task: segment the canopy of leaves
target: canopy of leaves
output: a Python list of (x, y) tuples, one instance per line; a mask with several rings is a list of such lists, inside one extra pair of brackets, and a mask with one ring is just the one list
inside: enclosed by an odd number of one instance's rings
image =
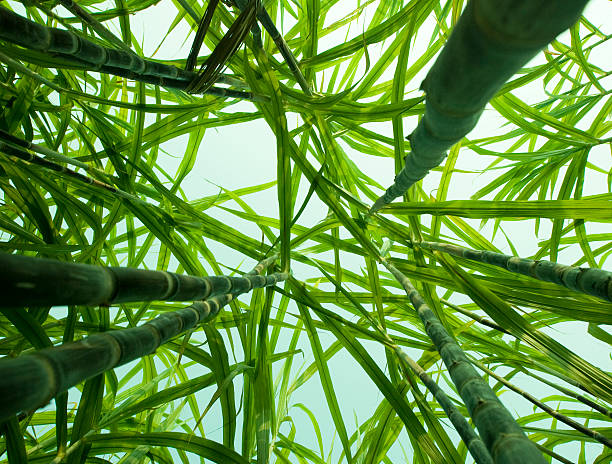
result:
[[(593, 8), (509, 81), (491, 101), (477, 129), (452, 148), (443, 165), (409, 190), (403, 200), (371, 216), (367, 210), (392, 182), (410, 148), (406, 139), (425, 109), (420, 84), (465, 7), (463, 0), (362, 1), (326, 0), (263, 2), (268, 18), (255, 14), (256, 3), (174, 0), (65, 1), (3, 4), (36, 23), (70, 31), (95, 43), (178, 68), (203, 66), (197, 83), (187, 88), (94, 67), (65, 53), (47, 53), (0, 40), (0, 251), (88, 264), (137, 267), (198, 275), (243, 274), (264, 257), (279, 253), (281, 270), (293, 272), (289, 281), (236, 299), (212, 322), (168, 342), (151, 355), (91, 379), (54, 399), (48, 408), (25, 414), (1, 426), (0, 458), (24, 462), (182, 462), (285, 463), (474, 462), (436, 401), (393, 349), (397, 346), (414, 358), (467, 416), (467, 411), (401, 285), (380, 264), (381, 252), (410, 280), (527, 433), (551, 462), (609, 462), (612, 453), (594, 435), (567, 425), (565, 417), (611, 439), (610, 343), (612, 303), (490, 265), (416, 246), (418, 241), (437, 242), (594, 268), (610, 268), (612, 207), (610, 32), (599, 24), (612, 16), (610, 2), (593, 0)], [(135, 327), (183, 304), (156, 302), (105, 307), (35, 307), (0, 310), (0, 355), (13, 356), (106, 331)], [(213, 83), (232, 91), (224, 98), (210, 93)], [(199, 29), (204, 43), (190, 47)], [(20, 152), (10, 135), (26, 142)]]

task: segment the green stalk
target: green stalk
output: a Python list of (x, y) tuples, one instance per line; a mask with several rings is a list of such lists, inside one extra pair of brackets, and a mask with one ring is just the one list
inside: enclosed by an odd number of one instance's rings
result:
[(113, 49), (95, 43), (69, 31), (45, 26), (29, 20), (5, 8), (0, 8), (0, 39), (31, 49), (47, 53), (60, 53), (92, 65), (107, 66), (128, 70), (138, 74), (173, 79), (186, 77), (186, 72), (176, 67), (144, 59), (130, 51)]
[[(152, 353), (160, 346), (180, 334), (214, 318), (222, 307), (232, 301), (238, 294), (248, 292), (252, 287), (247, 286), (210, 297), (205, 301), (197, 301), (187, 307), (177, 311), (165, 313), (139, 327), (99, 333), (79, 341), (41, 350), (12, 359), (6, 358), (0, 359), (0, 422), (22, 411), (29, 412), (47, 404), (56, 395), (87, 379)], [(271, 264), (275, 258), (268, 258), (260, 263), (251, 271), (244, 276), (255, 277), (267, 286), (277, 282), (278, 275), (262, 276), (258, 273)]]
[(612, 301), (612, 272), (594, 268), (584, 268), (565, 265), (548, 261), (527, 259), (484, 250), (474, 250), (451, 244), (435, 242), (420, 242), (416, 245), (422, 248), (430, 250), (435, 250), (463, 258), (500, 267), (504, 269), (540, 280), (554, 283), (572, 290), (595, 296), (604, 300)]
[(440, 298), (440, 302), (448, 306), (458, 312), (467, 316), (483, 325), (487, 326), (491, 328), (507, 334), (512, 335), (510, 332), (505, 329), (494, 322), (484, 317), (478, 315), (472, 312), (451, 303), (445, 299)]
[[(522, 371), (532, 378), (534, 378), (558, 390), (564, 394), (577, 400), (605, 415), (612, 418), (612, 411), (596, 403), (588, 398), (560, 385), (554, 383), (549, 380), (523, 368)], [(453, 304), (442, 298), (441, 297), (440, 301), (451, 308), (471, 318), (482, 324), (509, 335), (513, 335), (508, 331), (494, 322), (465, 309)]]
[(125, 50), (131, 52), (129, 48), (125, 43), (110, 32), (107, 28), (88, 12), (82, 8), (72, 0), (59, 0), (59, 3), (65, 8), (94, 30), (98, 35), (117, 47)]
[[(140, 74), (124, 69), (107, 66), (100, 66), (96, 71), (114, 75), (141, 82), (185, 91), (194, 94), (203, 94), (210, 95), (222, 98), (234, 98), (258, 102), (269, 102), (270, 98), (268, 96), (249, 92), (212, 86), (204, 89), (194, 91), (190, 90), (191, 80), (181, 79), (172, 79), (155, 76), (145, 75)], [(232, 82), (232, 79), (220, 75), (216, 77), (218, 83)], [(195, 79), (199, 76), (194, 72), (190, 79)]]
[(558, 461), (564, 464), (575, 464), (575, 463), (554, 452), (551, 450), (537, 443), (536, 444), (537, 446), (543, 453), (548, 455), (552, 457)]
[(3, 297), (0, 302), (0, 307), (48, 306), (63, 305), (107, 305), (128, 302), (155, 301), (167, 300), (172, 301), (186, 301), (207, 299), (225, 293), (238, 294), (257, 288), (269, 286), (286, 279), (288, 275), (284, 273), (278, 273), (265, 276), (249, 274), (239, 277), (214, 276), (204, 277), (177, 274), (163, 271), (155, 271), (121, 267), (106, 267), (64, 262), (55, 260), (0, 253), (0, 286), (3, 290)]
[(556, 389), (566, 395), (576, 399), (581, 402), (597, 411), (606, 416), (612, 418), (612, 411), (606, 408), (586, 397), (582, 395), (576, 393), (568, 388), (564, 387), (536, 374), (532, 371), (527, 370), (523, 366), (522, 370), (525, 374), (532, 378), (534, 378), (547, 385), (551, 387)]
[[(29, 152), (30, 151), (15, 147), (0, 141), (0, 152), (40, 166), (44, 168), (49, 169), (64, 174), (77, 180), (91, 185), (95, 185), (111, 192), (139, 202), (143, 202), (140, 198), (122, 191), (107, 183), (91, 178), (65, 167)], [(88, 171), (100, 174), (99, 170), (86, 165)], [(72, 161), (75, 161), (70, 158), (66, 157)], [(3, 136), (0, 134), (0, 138)]]
[(381, 261), (404, 288), (423, 323), (426, 331), (435, 346), (448, 370), (452, 380), (465, 404), (483, 440), (496, 464), (510, 464), (519, 462), (523, 464), (542, 464), (546, 462), (535, 444), (530, 441), (487, 383), (479, 376), (461, 348), (447, 331), (405, 275), (385, 260)]
[[(0, 139), (11, 145), (29, 150), (45, 155), (46, 158), (56, 162), (64, 163), (79, 167), (91, 174), (107, 177), (109, 175), (101, 170), (93, 167), (81, 161), (61, 154), (55, 151), (45, 147), (23, 139), (9, 133), (4, 130), (0, 129)], [(14, 155), (27, 161), (29, 161), (34, 155), (27, 152)]]
[(427, 95), (425, 113), (414, 132), (409, 136), (412, 152), (405, 157), (405, 166), (395, 179), (395, 183), (372, 206), (369, 213), (374, 213), (401, 195), (443, 161), (449, 148), (459, 141), (474, 128), (486, 104), (508, 79), (560, 33), (568, 28), (576, 21), (588, 0), (570, 0), (562, 2), (543, 0), (470, 0), (445, 46), (421, 86)]
[[(151, 84), (175, 88), (187, 91), (192, 83), (199, 78), (197, 73), (185, 71), (177, 67), (141, 58), (130, 50), (119, 50), (102, 46), (70, 31), (48, 27), (26, 19), (7, 9), (0, 7), (0, 39), (29, 49), (52, 54), (74, 63), (76, 67), (119, 76)], [(267, 101), (267, 97), (229, 89), (212, 87), (199, 92), (221, 97), (238, 98), (259, 101)], [(220, 76), (220, 82), (224, 79)]]
[[(422, 381), (426, 387), (430, 391), (449, 419), (465, 444), (477, 464), (493, 464), (492, 457), (483, 442), (445, 393), (425, 371), (422, 367), (409, 356), (392, 340), (382, 323), (372, 317), (363, 306), (353, 299), (350, 293), (337, 281), (321, 267), (318, 267), (322, 272), (347, 299), (352, 302), (362, 315), (383, 338), (387, 347), (391, 349), (402, 363), (413, 371)], [(319, 314), (325, 311), (319, 306), (309, 306)], [(384, 256), (386, 251), (381, 250), (380, 256)]]
[(45, 405), (58, 394), (87, 379), (141, 357), (152, 353), (161, 345), (175, 336), (207, 320), (232, 299), (232, 294), (224, 294), (194, 304), (178, 311), (167, 313), (139, 327), (96, 334), (79, 341), (41, 350), (12, 359), (5, 358), (0, 360), (0, 421), (22, 411), (29, 412)]
[(481, 439), (475, 432), (451, 400), (432, 378), (426, 373), (422, 367), (405, 353), (402, 349), (394, 345), (394, 350), (399, 359), (404, 363), (411, 368), (414, 373), (418, 376), (426, 387), (432, 394), (444, 411), (465, 444), (477, 464), (493, 464), (493, 460), (488, 450)]
[(589, 437), (597, 441), (612, 449), (612, 441), (600, 433), (585, 426), (562, 414), (551, 408), (517, 386), (509, 382), (504, 378), (498, 375), (481, 363), (472, 359), (472, 361), (477, 367), (491, 376), (511, 390), (520, 395), (547, 413), (552, 417), (560, 421)]

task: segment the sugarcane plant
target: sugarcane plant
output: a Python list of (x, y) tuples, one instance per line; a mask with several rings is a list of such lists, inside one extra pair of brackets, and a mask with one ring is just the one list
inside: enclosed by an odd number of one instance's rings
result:
[[(55, 54), (60, 61), (60, 66), (81, 68), (116, 75), (143, 82), (185, 90), (191, 89), (192, 83), (199, 78), (197, 73), (186, 71), (177, 67), (141, 58), (132, 51), (107, 47), (84, 38), (71, 31), (40, 25), (2, 7), (0, 11), (0, 39), (31, 50)], [(266, 98), (237, 90), (217, 88), (212, 90), (210, 86), (205, 89), (196, 90), (195, 93), (209, 93), (213, 95), (251, 99)]]
[[(4, 2), (0, 10), (0, 336), (0, 463), (169, 463), (173, 462), (363, 464), (406, 462), (443, 464), (529, 462), (606, 464), (612, 455), (612, 378), (609, 367), (611, 212), (609, 149), (612, 140), (610, 70), (612, 3), (600, 0), (553, 2), (540, 1), (448, 0), (263, 2), (242, 0), (142, 1), (60, 0), (56, 2)], [(389, 173), (395, 168), (396, 183), (385, 193)]]
[[(473, 428), (467, 421), (463, 415), (444, 391), (421, 366), (404, 351), (392, 338), (381, 323), (371, 316), (367, 310), (351, 296), (349, 292), (326, 271), (321, 268), (322, 272), (327, 278), (354, 306), (363, 317), (382, 338), (383, 342), (397, 358), (399, 363), (407, 370), (412, 371), (432, 394), (465, 444), (477, 464), (494, 462), (492, 456), (480, 437), (476, 434)], [(309, 306), (315, 313), (320, 314), (323, 319), (328, 321), (338, 318), (311, 300)], [(379, 260), (387, 266), (392, 266), (380, 255)], [(408, 382), (412, 382), (411, 376), (406, 375)], [(399, 270), (394, 271), (399, 274)]]
[(500, 89), (504, 83), (555, 37), (576, 22), (588, 0), (573, 0), (562, 3), (553, 3), (542, 0), (517, 4), (511, 1), (496, 2), (473, 0), (468, 3), (443, 50), (428, 73), (420, 88), (426, 92), (426, 107), (423, 117), (414, 132), (409, 136), (411, 151), (404, 160), (405, 165), (396, 177), (395, 182), (371, 207), (370, 214), (375, 212), (403, 194), (433, 168), (439, 166), (447, 155), (447, 150), (466, 136), (476, 125), (487, 103)]
[(0, 281), (7, 294), (0, 307), (20, 307), (32, 305), (42, 306), (73, 305), (108, 305), (118, 303), (148, 301), (175, 301), (204, 300), (222, 294), (240, 294), (255, 288), (268, 286), (286, 278), (286, 274), (276, 274), (269, 276), (261, 276), (256, 273), (248, 273), (243, 276), (214, 276), (202, 277), (122, 267), (103, 267), (0, 253), (1, 270)]
[[(75, 385), (109, 370), (152, 353), (166, 342), (215, 318), (221, 308), (231, 302), (233, 298), (254, 288), (272, 286), (286, 279), (289, 275), (281, 273), (260, 275), (276, 258), (267, 258), (242, 277), (196, 277), (165, 273), (125, 268), (109, 268), (110, 272), (104, 279), (104, 268), (7, 255), (2, 258), (2, 273), (0, 283), (10, 297), (5, 307), (17, 311), (21, 306), (74, 304), (107, 305), (118, 302), (152, 300), (200, 300), (183, 309), (165, 313), (139, 327), (96, 334), (76, 342), (41, 350), (13, 359), (2, 359), (0, 363), (0, 421), (5, 421), (20, 412), (32, 412)], [(62, 290), (54, 295), (44, 281)], [(27, 294), (19, 296), (19, 288), (27, 290)], [(66, 280), (57, 282), (57, 276), (67, 276)], [(94, 294), (100, 295), (97, 300), (90, 298)]]
[(92, 16), (72, 1), (66, 1), (61, 4), (83, 19), (102, 37), (113, 44), (115, 48), (105, 47), (82, 37), (74, 32), (51, 27), (46, 27), (22, 17), (6, 8), (0, 8), (0, 39), (22, 47), (40, 52), (54, 54), (65, 67), (75, 66), (149, 83), (184, 90), (191, 93), (200, 93), (226, 97), (253, 100), (265, 100), (265, 96), (242, 91), (212, 87), (214, 83), (235, 83), (229, 78), (225, 78), (221, 72), (243, 41), (248, 30), (255, 26), (255, 15), (260, 20), (278, 47), (296, 81), (307, 95), (311, 96), (312, 92), (303, 75), (293, 54), (278, 31), (264, 7), (255, 1), (249, 3), (245, 0), (237, 3), (241, 13), (210, 56), (206, 60), (199, 73), (195, 73), (193, 69), (207, 30), (218, 2), (212, 2), (208, 5), (206, 13), (202, 18), (184, 69), (154, 61), (143, 59), (127, 47)]
[(520, 427), (489, 386), (478, 374), (465, 354), (406, 276), (384, 258), (381, 262), (393, 275), (405, 290), (427, 333), (433, 342), (447, 368), (452, 380), (464, 402), (483, 440), (495, 462), (501, 464), (518, 462), (531, 463), (542, 463), (546, 462), (537, 447), (529, 440)]
[(537, 407), (547, 412), (549, 415), (584, 434), (590, 436), (594, 439), (600, 442), (606, 446), (612, 449), (612, 440), (611, 440), (600, 433), (585, 426), (562, 414), (538, 400), (532, 395), (518, 387), (489, 369), (481, 363), (476, 360), (469, 360), (481, 370), (511, 390), (521, 395)]
[(532, 260), (503, 254), (487, 250), (474, 250), (448, 243), (430, 242), (423, 241), (417, 244), (420, 248), (428, 250), (435, 250), (463, 258), (488, 264), (540, 280), (554, 283), (570, 289), (598, 297), (604, 300), (612, 302), (612, 272), (595, 268), (585, 268), (570, 266), (544, 260)]

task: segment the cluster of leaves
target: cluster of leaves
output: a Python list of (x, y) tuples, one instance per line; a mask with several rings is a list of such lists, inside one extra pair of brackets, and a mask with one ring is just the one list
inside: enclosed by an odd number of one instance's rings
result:
[[(162, 42), (187, 26), (191, 38), (204, 21), (203, 47), (217, 61), (196, 89), (205, 91), (225, 65), (225, 82), (267, 98), (251, 103), (206, 94), (199, 96), (78, 66), (69, 58), (0, 43), (0, 130), (35, 144), (29, 147), (47, 158), (20, 158), (1, 144), (0, 157), (0, 250), (90, 264), (141, 267), (198, 275), (227, 274), (246, 256), (245, 268), (276, 251), (283, 271), (292, 268), (293, 278), (280, 288), (253, 291), (250, 299), (234, 300), (213, 323), (174, 340), (124, 369), (109, 371), (56, 398), (51, 409), (25, 414), (3, 426), (2, 449), (29, 462), (252, 462), (397, 462), (404, 448), (411, 462), (463, 463), (470, 459), (440, 408), (371, 325), (374, 317), (395, 345), (410, 353), (467, 414), (432, 343), (397, 282), (378, 265), (384, 242), (396, 267), (408, 277), (467, 354), (477, 361), (496, 392), (530, 390), (549, 410), (533, 410), (513, 393), (502, 396), (524, 429), (550, 459), (607, 462), (611, 453), (592, 436), (560, 423), (565, 416), (610, 437), (610, 378), (599, 361), (565, 347), (568, 339), (555, 329), (570, 326), (587, 344), (612, 342), (602, 325), (610, 323), (611, 303), (488, 265), (413, 246), (421, 241), (454, 243), (481, 250), (520, 252), (533, 259), (570, 257), (566, 264), (605, 267), (612, 245), (605, 228), (612, 220), (612, 171), (607, 160), (592, 156), (610, 148), (612, 98), (608, 71), (589, 59), (609, 47), (609, 37), (585, 17), (511, 81), (490, 102), (504, 126), (502, 134), (464, 140), (451, 150), (443, 166), (379, 215), (367, 216), (368, 207), (383, 191), (378, 171), (366, 170), (372, 159), (398, 172), (409, 147), (405, 137), (425, 108), (417, 83), (444, 44), (463, 7), (463, 0), (420, 0), (353, 3), (331, 0), (265, 4), (313, 92), (298, 88), (299, 74), (280, 54), (268, 30), (259, 42), (252, 17), (241, 26), (238, 43), (226, 40), (240, 10), (215, 1), (214, 11), (190, 0), (173, 0), (155, 8), (153, 1), (122, 0), (112, 4), (90, 0), (78, 3), (88, 14), (89, 22), (47, 2), (7, 5), (36, 22), (68, 29), (106, 47), (127, 46), (143, 57), (144, 43), (134, 31), (134, 19), (156, 8), (172, 20), (167, 30), (145, 29), (146, 39)], [(0, 354), (9, 356), (78, 339), (97, 332), (136, 326), (181, 305), (156, 303), (93, 307), (6, 309), (0, 317)], [(257, 153), (265, 170), (277, 163), (274, 181), (200, 197), (185, 194), (200, 159), (206, 156), (206, 132), (216, 129), (233, 138), (245, 123), (263, 122), (276, 142), (276, 152)], [(356, 410), (356, 425), (349, 427), (345, 399), (355, 393), (336, 388), (348, 374), (364, 393), (355, 408), (375, 404), (371, 411)], [(452, 199), (460, 184), (483, 180), (484, 186)], [(535, 229), (527, 235), (507, 234), (517, 219)], [(228, 156), (218, 156), (230, 178), (240, 167)], [(539, 102), (518, 97), (532, 87), (547, 95)], [(463, 161), (474, 154), (485, 168), (472, 169)], [(164, 63), (185, 69), (188, 55)], [(276, 215), (268, 217), (270, 194), (277, 197)], [(99, 24), (122, 38), (99, 33)]]

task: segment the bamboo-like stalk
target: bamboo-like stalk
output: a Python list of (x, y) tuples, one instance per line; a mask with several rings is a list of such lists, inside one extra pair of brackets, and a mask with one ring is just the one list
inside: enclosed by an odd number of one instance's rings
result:
[[(0, 138), (9, 141), (8, 144), (0, 141), (0, 153), (2, 153), (62, 174), (79, 181), (107, 191), (119, 197), (150, 208), (156, 207), (135, 195), (124, 191), (106, 182), (90, 177), (86, 176), (66, 167), (49, 160), (51, 159), (82, 167), (90, 173), (98, 176), (102, 178), (107, 178), (108, 174), (103, 171), (47, 148), (24, 140), (13, 136), (0, 129)], [(45, 154), (46, 158), (39, 157), (24, 148), (28, 148), (39, 153)]]
[(600, 433), (581, 424), (551, 408), (517, 386), (513, 384), (486, 367), (485, 365), (472, 358), (472, 363), (511, 390), (520, 395), (547, 413), (552, 417), (562, 422), (587, 436), (596, 440), (608, 447), (612, 449), (612, 441)]
[[(5, 8), (0, 7), (0, 39), (29, 49), (47, 53), (52, 53), (80, 67), (93, 71), (115, 75), (151, 84), (175, 88), (187, 91), (192, 83), (199, 78), (197, 73), (186, 71), (176, 67), (141, 58), (130, 50), (121, 50), (105, 47), (69, 31), (45, 26), (26, 19)], [(257, 101), (268, 101), (267, 97), (251, 93), (216, 87), (210, 87), (197, 92), (222, 97), (247, 99)], [(219, 82), (224, 82), (223, 76), (217, 76)]]
[(80, 305), (107, 305), (126, 302), (153, 301), (187, 301), (208, 299), (221, 294), (238, 294), (249, 290), (272, 285), (287, 278), (287, 273), (278, 273), (265, 276), (249, 274), (239, 277), (213, 276), (203, 277), (122, 267), (107, 267), (65, 262), (55, 260), (0, 253), (0, 286), (3, 290), (3, 297), (0, 301), (0, 307), (7, 308), (29, 306)]
[(113, 49), (100, 45), (69, 31), (45, 26), (29, 20), (5, 8), (0, 8), (0, 39), (7, 41), (26, 48), (43, 52), (60, 53), (93, 65), (103, 65), (127, 70), (137, 74), (174, 79), (179, 78), (188, 79), (185, 71), (173, 66), (144, 59), (130, 51)]
[(279, 256), (277, 253), (273, 255), (264, 259), (257, 264), (252, 270), (244, 274), (245, 276), (258, 275), (260, 274), (277, 260)]
[[(89, 173), (107, 177), (108, 174), (81, 161), (61, 154), (53, 150), (23, 139), (9, 133), (4, 130), (0, 129), (0, 139), (11, 145), (29, 150), (45, 155), (45, 157), (56, 162), (60, 162), (65, 163), (82, 168)], [(23, 154), (14, 155), (27, 160), (34, 155), (27, 152), (27, 156)], [(26, 158), (21, 157), (26, 156)]]
[(564, 464), (575, 464), (575, 463), (569, 460), (549, 449), (538, 443), (536, 443), (536, 446), (545, 454), (552, 457), (558, 461)]
[(543, 260), (534, 260), (512, 256), (485, 250), (475, 250), (451, 244), (435, 242), (420, 242), (415, 244), (424, 249), (435, 250), (463, 258), (496, 266), (504, 269), (540, 280), (554, 283), (572, 290), (595, 296), (607, 301), (612, 301), (612, 272), (600, 269), (570, 266)]
[[(194, 91), (189, 89), (192, 81), (198, 77), (198, 74), (194, 73), (189, 80), (180, 78), (174, 79), (140, 74), (124, 69), (108, 66), (101, 66), (94, 71), (110, 74), (145, 83), (181, 90), (195, 94), (204, 94), (224, 98), (234, 98), (258, 102), (269, 102), (271, 97), (251, 92), (237, 90), (213, 86), (203, 89)], [(218, 83), (227, 83), (234, 84), (232, 78), (220, 75), (216, 77)]]
[(508, 79), (560, 33), (569, 27), (576, 21), (588, 0), (570, 0), (562, 2), (543, 0), (470, 0), (436, 61), (423, 82), (422, 88), (426, 93), (426, 111), (416, 129), (409, 137), (412, 152), (405, 157), (405, 165), (395, 179), (395, 183), (371, 206), (370, 213), (375, 212), (401, 195), (443, 161), (449, 148), (460, 140), (474, 128), (486, 104)]
[[(483, 441), (476, 433), (472, 427), (446, 394), (425, 371), (422, 367), (398, 346), (389, 335), (383, 324), (372, 316), (357, 302), (352, 299), (350, 293), (344, 288), (329, 274), (320, 268), (324, 275), (352, 302), (362, 315), (383, 338), (387, 347), (392, 350), (402, 364), (413, 371), (422, 381), (426, 387), (432, 394), (451, 422), (477, 464), (493, 464), (493, 459)], [(329, 312), (318, 306), (311, 305), (312, 309), (325, 316), (329, 316)], [(384, 245), (378, 256), (384, 256), (387, 251)]]
[[(205, 301), (197, 301), (187, 307), (177, 311), (165, 313), (139, 327), (113, 331), (96, 334), (79, 341), (45, 349), (13, 359), (0, 359), (0, 422), (22, 411), (27, 412), (32, 411), (46, 404), (56, 395), (85, 380), (113, 368), (152, 353), (160, 346), (176, 336), (214, 318), (222, 307), (234, 299), (238, 294), (250, 291), (251, 287), (246, 286), (233, 291), (213, 296)], [(274, 259), (267, 259), (246, 275), (260, 278), (265, 285), (273, 285), (279, 280), (277, 274), (262, 276), (258, 273), (272, 263)]]
[(470, 311), (464, 309), (459, 306), (455, 305), (444, 299), (440, 297), (440, 302), (461, 313), (469, 317), (483, 325), (487, 326), (491, 328), (507, 334), (512, 335), (510, 332), (505, 329), (494, 322), (484, 317), (478, 315)]
[(125, 43), (110, 32), (107, 28), (88, 12), (72, 0), (59, 0), (59, 3), (65, 8), (79, 18), (96, 32), (100, 36), (117, 47), (133, 53)]
[[(492, 457), (484, 443), (454, 404), (443, 391), (424, 370), (420, 365), (411, 358), (395, 343), (381, 323), (370, 315), (360, 304), (355, 302), (358, 310), (382, 338), (385, 344), (398, 358), (400, 363), (415, 373), (423, 382), (426, 387), (432, 394), (451, 422), (477, 464), (493, 464)], [(327, 318), (335, 319), (336, 315), (317, 304), (314, 300), (310, 300), (306, 304), (321, 317), (324, 322)], [(350, 299), (350, 295), (346, 289), (338, 285), (337, 289)], [(327, 278), (337, 285), (333, 278), (321, 268)], [(342, 324), (353, 324), (343, 319)], [(309, 299), (308, 294), (302, 294)]]
[(551, 387), (556, 389), (566, 395), (576, 399), (591, 408), (595, 410), (608, 417), (612, 418), (612, 411), (596, 403), (590, 399), (582, 395), (578, 394), (571, 390), (536, 374), (532, 371), (524, 369), (521, 370), (531, 378), (534, 378), (547, 385)]
[[(582, 395), (578, 394), (571, 390), (548, 380), (534, 373), (534, 372), (523, 369), (523, 372), (530, 377), (538, 380), (581, 402), (606, 416), (612, 418), (612, 411), (598, 404)], [(512, 334), (494, 322), (464, 309), (459, 306), (453, 304), (442, 298), (439, 300), (444, 304), (461, 313), (477, 321), (482, 324), (504, 333), (511, 335)]]
[(210, 314), (216, 314), (221, 307), (232, 300), (232, 294), (222, 294), (174, 312), (166, 313), (139, 327), (96, 334), (79, 341), (41, 350), (12, 359), (4, 358), (0, 360), (0, 421), (22, 411), (30, 412), (45, 405), (56, 395), (85, 380), (113, 368), (154, 352), (159, 346), (180, 333), (193, 328), (201, 322), (205, 322)]
[[(107, 183), (91, 178), (65, 167), (29, 152), (30, 151), (15, 147), (0, 141), (0, 152), (40, 166), (67, 175), (87, 184), (94, 185), (119, 195), (124, 194), (129, 198), (141, 201), (139, 198), (122, 191)], [(92, 172), (98, 171), (86, 165)]]
[(418, 376), (429, 391), (431, 392), (438, 403), (442, 408), (465, 444), (477, 464), (493, 464), (493, 460), (488, 450), (482, 440), (475, 432), (451, 400), (432, 378), (425, 372), (423, 368), (403, 351), (395, 345), (394, 350), (399, 359), (409, 367)]
[[(324, 275), (336, 286), (337, 290), (346, 296), (355, 306), (362, 315), (371, 325), (382, 338), (386, 347), (390, 349), (407, 369), (411, 369), (423, 382), (426, 387), (432, 394), (451, 422), (477, 464), (493, 464), (493, 459), (484, 443), (454, 404), (445, 393), (433, 380), (420, 365), (416, 362), (395, 343), (382, 323), (371, 315), (364, 307), (352, 298), (349, 292), (321, 267), (320, 268)], [(335, 318), (333, 313), (310, 301), (307, 305), (311, 308), (325, 320), (326, 317)], [(379, 256), (383, 256), (387, 251), (381, 250)], [(343, 321), (344, 325), (349, 321)], [(408, 382), (412, 380), (407, 377)]]
[(519, 462), (525, 464), (538, 463), (543, 464), (545, 461), (535, 444), (530, 441), (487, 383), (479, 376), (461, 348), (447, 331), (405, 275), (386, 260), (380, 260), (403, 287), (408, 295), (429, 336), (439, 353), (459, 394), (464, 401), (469, 413), (480, 433), (482, 439), (497, 464), (509, 464)]

